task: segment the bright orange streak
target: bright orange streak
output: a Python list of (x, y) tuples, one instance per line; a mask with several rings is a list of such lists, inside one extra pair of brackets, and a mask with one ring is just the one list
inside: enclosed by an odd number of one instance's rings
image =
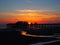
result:
[[(2, 24), (2, 22), (5, 23), (10, 23), (8, 22), (13, 23), (19, 21), (25, 21), (29, 23), (29, 22), (36, 23), (34, 22), (40, 23), (44, 23), (42, 24), (47, 23), (60, 23), (60, 14), (44, 14), (36, 13), (37, 12), (39, 11), (35, 11), (29, 10), (25, 12), (29, 12), (27, 13), (17, 13), (19, 14), (15, 13), (0, 13), (0, 21)], [(5, 16), (1, 17), (3, 14)], [(24, 12), (23, 10), (22, 12)], [(35, 12), (35, 13), (34, 13), (34, 12)]]

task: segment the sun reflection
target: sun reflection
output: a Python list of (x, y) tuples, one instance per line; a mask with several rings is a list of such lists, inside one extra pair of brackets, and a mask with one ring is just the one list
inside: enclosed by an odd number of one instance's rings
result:
[(22, 31), (21, 33), (22, 35), (26, 35), (27, 32), (26, 31)]

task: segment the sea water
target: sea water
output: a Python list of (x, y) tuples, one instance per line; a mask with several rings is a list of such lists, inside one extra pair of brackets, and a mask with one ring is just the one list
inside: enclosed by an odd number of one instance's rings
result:
[(0, 24), (0, 29), (4, 29), (7, 28), (5, 24)]

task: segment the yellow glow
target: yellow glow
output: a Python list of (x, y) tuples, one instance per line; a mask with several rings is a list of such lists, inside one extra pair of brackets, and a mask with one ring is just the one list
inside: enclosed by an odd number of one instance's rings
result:
[[(60, 22), (60, 14), (44, 14), (44, 13), (40, 13), (41, 12), (49, 11), (49, 10), (18, 10), (18, 12), (20, 12), (20, 13), (7, 13), (7, 12), (0, 12), (0, 22), (16, 22), (16, 21), (25, 21), (28, 22), (30, 24), (30, 23), (34, 23), (37, 22), (37, 23), (53, 23), (53, 22)], [(50, 11), (52, 11), (50, 10)], [(4, 15), (4, 16), (3, 15)], [(2, 17), (3, 16), (3, 17)]]
[(31, 22), (28, 22), (28, 24), (31, 24)]
[(27, 32), (26, 31), (22, 31), (21, 33), (22, 35), (26, 35)]

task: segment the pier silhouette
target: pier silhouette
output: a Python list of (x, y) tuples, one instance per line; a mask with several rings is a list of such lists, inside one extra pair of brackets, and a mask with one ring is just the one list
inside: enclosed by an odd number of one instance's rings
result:
[[(59, 31), (60, 33), (60, 24), (29, 24), (26, 22), (15, 22), (17, 23), (13, 23), (7, 24), (7, 28), (5, 29), (0, 29), (0, 45), (2, 42), (2, 45), (4, 44), (8, 45), (11, 44), (9, 45), (13, 44), (14, 45), (14, 44), (19, 45), (27, 45), (34, 44), (40, 42), (44, 42), (48, 41), (57, 40), (57, 38), (53, 37), (48, 37), (57, 33), (59, 33), (60, 35)], [(43, 36), (38, 36), (40, 35), (45, 35)], [(23, 34), (22, 31), (25, 31)], [(26, 32), (27, 32), (27, 33), (26, 34)], [(31, 34), (31, 35), (30, 36), (30, 34)], [(44, 38), (44, 36), (45, 36), (45, 37)]]

